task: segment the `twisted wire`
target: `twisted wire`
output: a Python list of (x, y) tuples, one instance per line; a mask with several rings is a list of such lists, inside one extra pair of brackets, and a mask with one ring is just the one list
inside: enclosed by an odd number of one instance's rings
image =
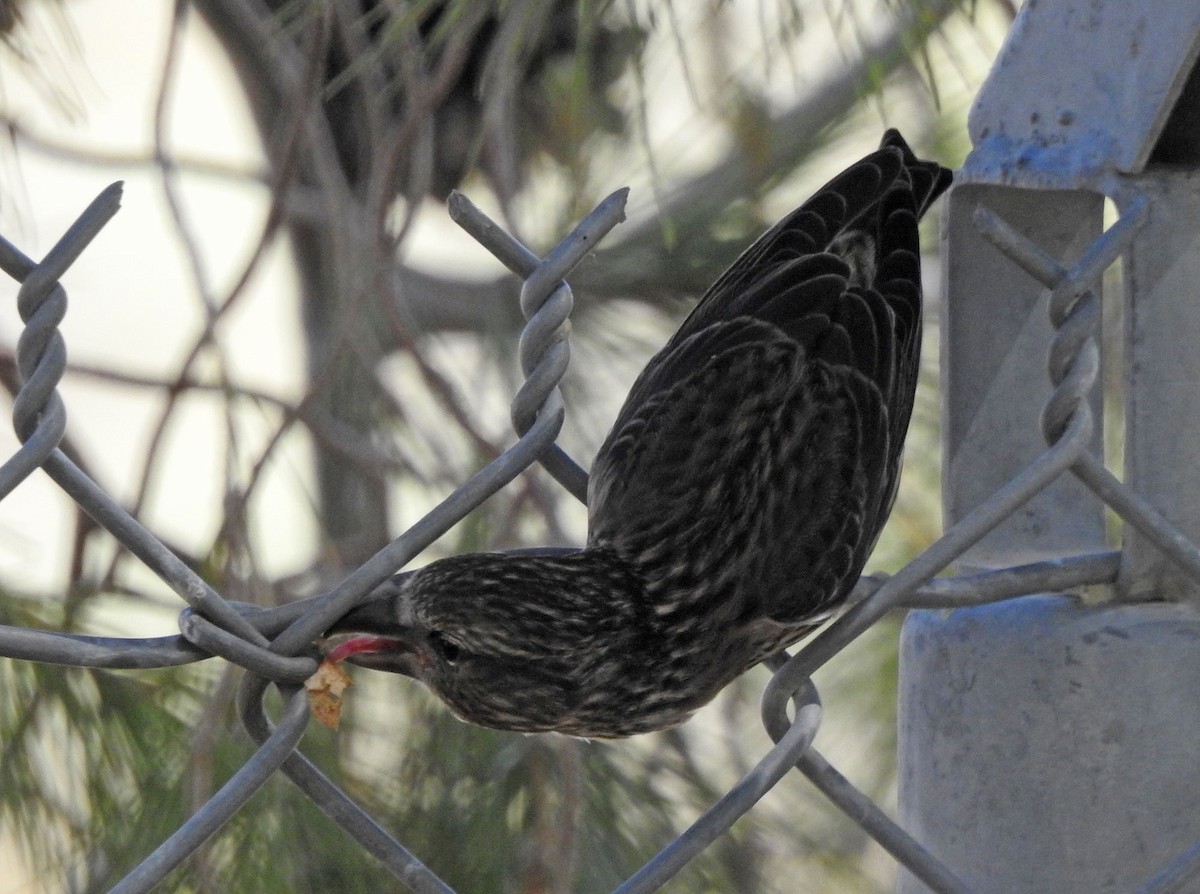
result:
[(25, 326), (18, 339), (17, 364), (23, 385), (14, 400), (12, 415), (14, 428), (23, 445), (0, 468), (0, 500), (47, 460), (65, 434), (66, 414), (64, 405), (56, 390), (66, 366), (65, 343), (57, 328), (65, 316), (67, 305), (66, 292), (57, 281), (119, 209), (123, 186), (119, 181), (103, 189), (37, 266), (5, 240), (0, 239), (0, 266), (22, 284), (18, 294), (18, 312)]
[(1093, 285), (1127, 249), (1148, 218), (1149, 206), (1144, 196), (1131, 205), (1118, 221), (1095, 241), (1072, 267), (1065, 267), (989, 209), (980, 206), (973, 214), (973, 222), (981, 235), (1012, 261), (1049, 289), (1048, 315), (1055, 331), (1047, 359), (1047, 370), (1054, 389), (1042, 412), (1041, 428), (1046, 442), (1052, 444), (1062, 437), (1072, 416), (1092, 413), (1087, 399), (1099, 374), (1100, 358), (1095, 336), (1100, 324), (1100, 307)]
[[(1091, 414), (1085, 397), (1098, 375), (1099, 359), (1094, 336), (1100, 317), (1092, 285), (1114, 261), (1125, 252), (1150, 215), (1149, 200), (1143, 195), (1130, 204), (1117, 222), (1098, 237), (1073, 266), (1065, 268), (992, 212), (980, 207), (973, 216), (981, 234), (1004, 254), (1050, 290), (1049, 314), (1056, 331), (1049, 353), (1048, 368), (1055, 389), (1043, 412), (1043, 432), (1048, 441), (1054, 441), (1065, 424), (1076, 415)], [(1149, 503), (1118, 480), (1098, 459), (1084, 452), (1070, 470), (1103, 501), (1194, 579), (1200, 583), (1200, 549)]]
[[(519, 304), (527, 321), (520, 337), (519, 354), (524, 380), (511, 404), (512, 423), (519, 436), (525, 433), (540, 413), (555, 412), (563, 405), (559, 385), (569, 363), (569, 315), (574, 299), (564, 278), (614, 226), (624, 220), (628, 191), (626, 187), (609, 195), (542, 259), (504, 231), (460, 192), (452, 193), (447, 203), (451, 218), (511, 270), (524, 278)], [(550, 445), (538, 459), (544, 467), (568, 492), (586, 504), (587, 473), (556, 444)]]

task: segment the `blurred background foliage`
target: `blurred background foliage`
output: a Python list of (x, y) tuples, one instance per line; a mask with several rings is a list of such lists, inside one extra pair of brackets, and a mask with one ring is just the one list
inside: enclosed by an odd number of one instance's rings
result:
[[(119, 154), (49, 137), (0, 93), (15, 191), (21, 157), (47, 153), (83, 167), (153, 170), (172, 221), (162, 233), (189, 272), (192, 338), (168, 374), (148, 375), (117, 363), (73, 367), (95, 389), (132, 390), (156, 400), (129, 492), (111, 485), (153, 528), (156, 493), (171, 494), (173, 438), (189, 400), (204, 398), (218, 423), (203, 435), (217, 487), (174, 546), (228, 598), (268, 604), (316, 592), (399, 533), (456, 484), (510, 443), (506, 404), (521, 379), (515, 359), (519, 283), (493, 266), (467, 270), (438, 227), (450, 189), (463, 189), (536, 250), (551, 244), (611, 189), (632, 186), (629, 218), (576, 273), (565, 448), (587, 465), (635, 374), (707, 284), (760, 231), (896, 125), (921, 154), (955, 167), (966, 153), (964, 113), (1016, 10), (1005, 0), (578, 0), (195, 0), (177, 3), (156, 47), (124, 46), (121, 53), (157, 52), (153, 107), (142, 110), (143, 148)], [(610, 744), (497, 733), (461, 725), (414, 684), (360, 672), (340, 733), (312, 729), (303, 749), (459, 891), (609, 891), (710, 805), (770, 746), (756, 716), (765, 670), (756, 669), (681, 729)], [(0, 660), (0, 837), (24, 867), (26, 881), (0, 891), (105, 891), (213, 793), (250, 753), (232, 710), (237, 673), (214, 663), (138, 674), (95, 672)], [(890, 891), (894, 864), (799, 778), (785, 780), (672, 885), (672, 891)], [(378, 891), (400, 887), (282, 779), (275, 780), (165, 886), (176, 891)], [(0, 623), (131, 634), (179, 605), (84, 519), (72, 517), (62, 588), (32, 589), (18, 568), (0, 575)], [(887, 806), (894, 800), (895, 618), (878, 625), (820, 673), (826, 716), (817, 744), (856, 784)], [(869, 569), (893, 571), (938, 534), (937, 215), (923, 229), (929, 260), (926, 352), (899, 503)], [(250, 167), (178, 153), (170, 138), (172, 117), (196, 114), (176, 90), (183, 48), (198, 35), (215, 44), (228, 69), (228, 103), (245, 103), (260, 142)], [(303, 363), (292, 385), (274, 393), (244, 381), (230, 321), (268, 258), (282, 250), (291, 268)], [(4, 2), (1, 74), (31, 85), (51, 118), (87, 119), (73, 98), (71, 51), (48, 62), (47, 39), (86, 55), (90, 35), (76, 27), (72, 2)], [(534, 469), (437, 543), (430, 554), (583, 540), (585, 511)], [(223, 275), (215, 276), (203, 232), (221, 223), (192, 213), (186, 195), (214, 180), (254, 195), (253, 236)], [(269, 557), (287, 516), (303, 528), (301, 561), (282, 571)], [(70, 445), (105, 483), (103, 449), (75, 430)], [(12, 339), (0, 345), (4, 385), (14, 390)], [(288, 509), (272, 498), (282, 479), (294, 500)]]

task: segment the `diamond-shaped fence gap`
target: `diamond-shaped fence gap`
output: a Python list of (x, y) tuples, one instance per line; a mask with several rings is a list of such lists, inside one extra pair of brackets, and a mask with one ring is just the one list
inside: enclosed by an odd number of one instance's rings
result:
[[(1102, 323), (1100, 327), (1102, 412), (1103, 428), (1101, 457), (1105, 466), (1119, 479), (1124, 480), (1125, 438), (1125, 399), (1123, 383), (1126, 351), (1125, 330), (1124, 282), (1126, 277), (1124, 256), (1120, 256), (1104, 273), (1100, 286)], [(1105, 527), (1109, 544), (1118, 549), (1122, 541), (1123, 521), (1119, 514), (1105, 503)], [(1103, 214), (1103, 226), (1109, 229), (1116, 221), (1119, 214), (1116, 204), (1110, 199), (1105, 198)]]

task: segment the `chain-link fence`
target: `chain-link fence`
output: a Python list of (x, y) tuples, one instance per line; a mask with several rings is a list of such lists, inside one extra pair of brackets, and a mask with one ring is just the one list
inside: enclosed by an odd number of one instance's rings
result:
[[(65, 345), (57, 328), (67, 309), (59, 279), (118, 208), (120, 187), (102, 192), (40, 264), (0, 239), (0, 268), (22, 283), (17, 304), (26, 326), (18, 345), (18, 364), (24, 382), (12, 414), (22, 447), (0, 469), (1, 497), (40, 467), (82, 508), (187, 602), (178, 636), (149, 639), (116, 639), (0, 627), (0, 654), (19, 659), (85, 667), (155, 668), (218, 656), (245, 669), (238, 700), (242, 722), (259, 748), (216, 794), (112, 890), (122, 892), (148, 891), (220, 829), (273, 774), (280, 771), (414, 892), (452, 890), (296, 749), (310, 719), (304, 682), (316, 669), (311, 643), (396, 571), (533, 463), (540, 462), (568, 492), (583, 501), (588, 475), (555, 444), (566, 411), (558, 386), (570, 359), (566, 327), (573, 298), (564, 278), (623, 217), (625, 194), (619, 191), (600, 205), (543, 259), (534, 255), (460, 195), (449, 204), (454, 220), (524, 280), (520, 305), (527, 319), (519, 347), (525, 381), (511, 404), (518, 441), (453, 492), (441, 504), (326, 594), (272, 610), (227, 602), (88, 477), (59, 448), (67, 410), (55, 389), (65, 367)], [(1073, 264), (1064, 264), (982, 207), (974, 223), (998, 250), (1049, 290), (1050, 324), (1056, 332), (1047, 370), (1054, 389), (1041, 418), (1046, 450), (890, 579), (863, 578), (847, 611), (777, 668), (762, 699), (762, 721), (776, 744), (728, 793), (617, 890), (624, 892), (656, 891), (746, 812), (787, 773), (796, 768), (930, 889), (940, 892), (967, 892), (973, 889), (852, 784), (812, 744), (823, 714), (811, 675), (870, 626), (896, 607), (972, 607), (1029, 593), (1060, 592), (1115, 580), (1121, 559), (1114, 551), (1081, 555), (994, 570), (939, 578), (966, 550), (1059, 478), (1071, 474), (1195, 579), (1200, 581), (1200, 551), (1150, 505), (1122, 483), (1090, 452), (1095, 424), (1088, 399), (1097, 384), (1099, 305), (1093, 286), (1143, 225), (1148, 212), (1145, 201), (1133, 205)], [(1140, 888), (1140, 894), (1177, 890), (1200, 873), (1200, 843)], [(284, 694), (283, 709), (273, 721), (264, 713), (264, 695), (273, 684)]]

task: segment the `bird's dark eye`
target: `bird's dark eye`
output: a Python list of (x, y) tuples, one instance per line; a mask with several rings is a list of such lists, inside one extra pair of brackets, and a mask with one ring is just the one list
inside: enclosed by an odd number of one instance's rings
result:
[(461, 647), (448, 639), (440, 631), (432, 631), (428, 637), (429, 642), (441, 659), (452, 666), (459, 657), (461, 653)]

